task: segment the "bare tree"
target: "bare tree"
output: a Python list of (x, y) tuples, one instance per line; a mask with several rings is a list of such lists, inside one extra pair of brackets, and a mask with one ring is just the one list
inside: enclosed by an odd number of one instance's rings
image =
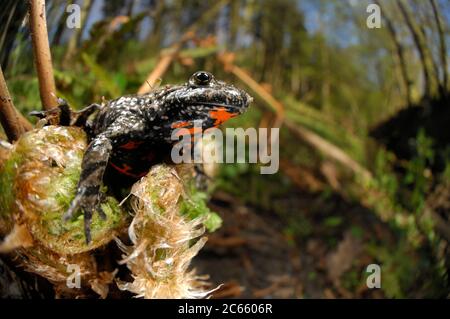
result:
[(440, 16), (438, 4), (435, 0), (429, 0), (433, 10), (433, 13), (438, 31), (438, 33), (440, 44), (440, 57), (442, 65), (443, 75), (443, 82), (441, 87), (443, 94), (447, 95), (448, 85), (448, 80), (447, 57), (447, 50), (444, 31), (444, 28), (441, 16)]
[(387, 14), (387, 11), (379, 0), (374, 0), (380, 7), (383, 12), (383, 17), (386, 23), (388, 31), (394, 45), (400, 69), (401, 76), (404, 84), (405, 92), (406, 97), (408, 105), (412, 104), (412, 96), (411, 88), (412, 82), (408, 74), (404, 48), (397, 34), (397, 32), (391, 19)]
[(403, 0), (398, 0), (397, 3), (400, 10), (411, 33), (416, 47), (419, 53), (425, 80), (425, 96), (432, 97), (436, 95), (438, 90), (438, 86), (437, 85), (438, 81), (437, 75), (434, 74), (432, 56), (427, 45), (425, 37), (423, 31), (417, 23), (412, 14), (409, 7), (405, 3)]
[(77, 46), (80, 42), (84, 31), (86, 22), (93, 3), (92, 2), (91, 0), (84, 0), (83, 5), (80, 11), (80, 24), (81, 24), (80, 28), (76, 28), (70, 38), (64, 58), (64, 63), (67, 64), (73, 56), (77, 47)]

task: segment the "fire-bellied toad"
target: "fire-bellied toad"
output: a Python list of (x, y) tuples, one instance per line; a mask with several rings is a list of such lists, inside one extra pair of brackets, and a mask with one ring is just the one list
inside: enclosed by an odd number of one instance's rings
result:
[[(63, 216), (64, 220), (71, 219), (77, 211), (81, 210), (84, 215), (86, 242), (91, 242), (90, 225), (93, 213), (98, 212), (100, 216), (105, 217), (100, 205), (102, 198), (101, 187), (105, 171), (109, 167), (121, 174), (135, 180), (146, 174), (155, 160), (168, 151), (175, 142), (170, 138), (174, 129), (181, 128), (192, 129), (190, 134), (194, 134), (194, 121), (201, 121), (203, 130), (216, 126), (244, 112), (252, 101), (251, 97), (244, 91), (214, 78), (211, 73), (200, 71), (193, 74), (187, 83), (181, 85), (165, 86), (143, 95), (129, 95), (110, 101), (103, 107), (93, 104), (78, 112), (72, 112), (65, 102), (53, 110), (32, 112), (36, 116), (47, 119), (48, 124), (83, 126), (89, 134), (89, 144), (82, 160), (82, 169), (75, 197)], [(98, 110), (93, 120), (89, 122), (88, 117)]]

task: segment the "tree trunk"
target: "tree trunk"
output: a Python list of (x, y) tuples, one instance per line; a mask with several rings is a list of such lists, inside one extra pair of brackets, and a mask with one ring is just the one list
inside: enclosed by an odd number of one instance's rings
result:
[(70, 64), (70, 59), (73, 57), (76, 50), (77, 46), (81, 39), (84, 28), (85, 22), (92, 5), (92, 1), (90, 0), (84, 0), (83, 5), (81, 8), (80, 17), (80, 28), (76, 28), (73, 33), (69, 41), (64, 59), (64, 64)]
[(409, 107), (412, 103), (412, 99), (411, 88), (412, 82), (409, 77), (407, 69), (406, 61), (404, 52), (404, 48), (399, 39), (396, 31), (391, 19), (387, 16), (386, 11), (379, 0), (374, 1), (378, 4), (383, 12), (383, 18), (385, 19), (389, 34), (394, 44), (396, 54), (398, 59), (398, 63), (400, 70), (401, 76), (404, 84), (406, 99)]
[(161, 41), (163, 21), (162, 22), (165, 11), (165, 1), (157, 1), (155, 8), (151, 11), (149, 15), (152, 20), (153, 24), (152, 28), (150, 32), (147, 37), (147, 40), (151, 49), (156, 51), (159, 50)]
[(439, 38), (440, 44), (440, 56), (442, 65), (443, 75), (443, 82), (441, 88), (443, 95), (447, 95), (448, 85), (448, 79), (447, 56), (447, 50), (444, 31), (444, 28), (441, 17), (440, 18), (438, 3), (434, 0), (429, 0), (433, 9), (433, 13), (438, 31)]
[(432, 56), (428, 48), (425, 37), (422, 31), (414, 19), (409, 9), (405, 4), (403, 0), (399, 0), (397, 3), (400, 10), (411, 33), (416, 47), (419, 53), (420, 58), (423, 70), (425, 81), (425, 96), (429, 98), (435, 97), (438, 91), (437, 82), (437, 75), (434, 74)]
[(59, 20), (57, 24), (57, 27), (52, 40), (52, 44), (57, 46), (58, 45), (61, 43), (62, 36), (67, 27), (66, 24), (67, 19), (69, 15), (69, 11), (68, 13), (65, 9)]

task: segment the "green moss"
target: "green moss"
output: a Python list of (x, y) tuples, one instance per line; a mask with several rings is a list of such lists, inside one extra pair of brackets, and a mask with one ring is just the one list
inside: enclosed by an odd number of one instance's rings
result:
[[(62, 254), (69, 254), (78, 253), (92, 249), (104, 244), (112, 239), (116, 230), (124, 225), (126, 216), (113, 197), (107, 197), (106, 201), (101, 206), (107, 217), (104, 221), (97, 213), (93, 215), (91, 227), (92, 242), (87, 246), (85, 242), (83, 213), (77, 213), (75, 218), (66, 222), (62, 222), (62, 216), (68, 208), (76, 193), (77, 184), (80, 176), (82, 159), (86, 145), (86, 138), (84, 133), (81, 129), (49, 126), (39, 130), (34, 130), (22, 136), (13, 149), (0, 174), (0, 193), (1, 220), (11, 228), (12, 214), (25, 214), (25, 221), (29, 223), (28, 227), (33, 237), (44, 246)], [(25, 186), (26, 192), (22, 192)]]
[(20, 162), (14, 154), (5, 162), (2, 170), (0, 173), (0, 216), (2, 219), (7, 218), (8, 214), (9, 214), (11, 205), (13, 201), (13, 188), (12, 186), (14, 182), (14, 176), (13, 172), (16, 164)]
[(330, 216), (332, 217), (327, 217), (324, 221), (324, 225), (331, 228), (336, 227), (342, 224), (343, 220), (342, 217), (338, 216)]
[(207, 194), (196, 189), (192, 187), (191, 188), (188, 198), (183, 199), (180, 210), (183, 215), (187, 216), (191, 219), (197, 218), (201, 216), (205, 216), (205, 220), (203, 224), (209, 232), (213, 232), (222, 226), (222, 218), (216, 213), (211, 211), (206, 204), (207, 200)]

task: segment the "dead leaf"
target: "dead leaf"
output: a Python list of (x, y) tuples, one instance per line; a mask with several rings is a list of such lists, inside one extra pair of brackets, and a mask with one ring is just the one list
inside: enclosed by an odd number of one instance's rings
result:
[(351, 268), (353, 262), (362, 251), (362, 244), (360, 239), (354, 237), (350, 231), (346, 231), (343, 239), (338, 245), (335, 251), (331, 252), (327, 256), (326, 264), (329, 277), (333, 282), (338, 283), (340, 277), (344, 273)]
[(33, 239), (25, 224), (15, 224), (11, 231), (0, 244), (0, 253), (7, 253), (12, 251), (18, 248), (27, 248), (33, 246)]

